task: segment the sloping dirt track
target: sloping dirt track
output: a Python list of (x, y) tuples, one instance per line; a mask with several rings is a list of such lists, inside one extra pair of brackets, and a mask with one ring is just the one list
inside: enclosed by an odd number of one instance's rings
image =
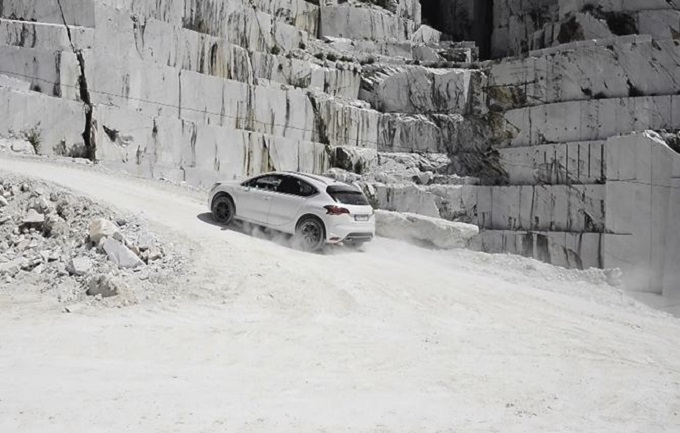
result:
[(464, 251), (434, 251), (380, 238), (359, 253), (335, 247), (322, 254), (309, 254), (289, 248), (279, 239), (271, 240), (210, 224), (203, 194), (155, 182), (74, 166), (0, 156), (0, 169), (48, 180), (145, 218), (166, 241), (191, 245), (193, 275), (178, 282), (165, 300), (119, 309), (89, 308), (73, 314), (62, 314), (60, 306), (8, 290), (0, 291), (0, 432), (110, 432), (336, 431), (379, 432), (667, 432), (680, 430), (680, 321), (640, 305), (606, 283), (601, 271), (571, 272), (521, 258)]

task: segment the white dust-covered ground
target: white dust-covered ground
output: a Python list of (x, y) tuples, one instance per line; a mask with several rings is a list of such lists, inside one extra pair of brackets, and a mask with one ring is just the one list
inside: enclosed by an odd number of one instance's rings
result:
[(0, 432), (341, 432), (680, 432), (680, 320), (645, 307), (607, 284), (601, 271), (572, 272), (513, 256), (483, 254), (467, 251), (433, 251), (379, 238), (359, 253), (335, 247), (322, 254), (308, 254), (288, 248), (283, 239), (270, 240), (209, 224), (203, 195), (185, 189), (89, 169), (0, 157), (0, 168), (50, 180), (127, 211), (139, 212), (166, 242), (192, 246), (194, 274), (169, 290), (167, 299), (119, 309), (88, 307), (69, 315), (47, 294), (13, 287), (0, 291)]

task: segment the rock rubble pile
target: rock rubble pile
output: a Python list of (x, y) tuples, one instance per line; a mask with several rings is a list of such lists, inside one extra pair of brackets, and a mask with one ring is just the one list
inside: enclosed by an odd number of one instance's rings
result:
[(0, 173), (0, 291), (24, 287), (38, 288), (42, 292), (54, 291), (58, 301), (66, 303), (88, 301), (97, 302), (109, 297), (114, 305), (126, 305), (134, 303), (158, 290), (166, 281), (179, 275), (184, 270), (185, 258), (161, 243), (159, 239), (132, 216), (113, 211), (86, 198), (76, 196), (63, 189), (47, 184)]

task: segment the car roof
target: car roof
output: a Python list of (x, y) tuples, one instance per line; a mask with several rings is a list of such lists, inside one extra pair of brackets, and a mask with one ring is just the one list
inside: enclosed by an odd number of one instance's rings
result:
[(346, 183), (338, 181), (328, 177), (308, 173), (289, 171), (284, 171), (282, 172), (277, 172), (277, 174), (292, 175), (307, 181), (310, 181), (318, 186), (318, 184), (322, 184), (323, 186), (340, 185), (347, 185)]
[(327, 186), (334, 186), (349, 187), (355, 189), (357, 188), (350, 184), (333, 179), (329, 177), (307, 173), (294, 171), (273, 171), (269, 172), (261, 173), (250, 177), (250, 179), (267, 175), (284, 175), (293, 176), (311, 183), (318, 188), (325, 190)]

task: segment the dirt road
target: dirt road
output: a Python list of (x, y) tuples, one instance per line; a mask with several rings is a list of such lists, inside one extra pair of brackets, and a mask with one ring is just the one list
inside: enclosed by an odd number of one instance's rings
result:
[(207, 211), (203, 195), (168, 185), (84, 168), (0, 156), (0, 169), (48, 180), (146, 218), (166, 241), (191, 245), (193, 274), (177, 288), (180, 296), (121, 309), (89, 309), (65, 315), (58, 306), (24, 299), (16, 293), (0, 291), (0, 432), (111, 432), (338, 431), (415, 432), (446, 431), (485, 432), (664, 432), (680, 430), (680, 321), (647, 309), (605, 283), (600, 272), (572, 272), (516, 257), (460, 251), (433, 251), (379, 238), (360, 253), (334, 247), (324, 254), (310, 254), (290, 249), (282, 239), (266, 239), (214, 226), (203, 214)]

